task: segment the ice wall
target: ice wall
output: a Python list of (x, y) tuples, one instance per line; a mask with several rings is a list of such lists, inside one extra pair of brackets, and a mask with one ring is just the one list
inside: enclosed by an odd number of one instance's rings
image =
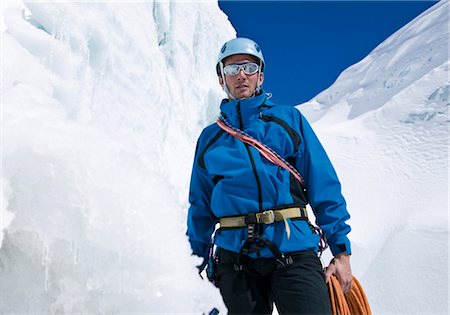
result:
[(193, 258), (184, 233), (189, 179), (196, 139), (201, 129), (213, 115), (222, 96), (214, 70), (217, 53), (222, 43), (235, 36), (235, 32), (215, 1), (193, 2), (188, 1), (131, 3), (121, 2), (19, 2), (2, 3), (1, 35), (2, 45), (2, 159), (0, 235), (0, 313), (202, 313), (222, 304), (221, 298), (208, 282), (200, 280), (194, 266), (200, 262)]
[(350, 222), (353, 229), (350, 235), (353, 245), (352, 265), (356, 276), (361, 280), (375, 314), (448, 314), (448, 136), (449, 120), (448, 115), (450, 86), (449, 81), (449, 1), (441, 1), (394, 34), (361, 61), (344, 71), (333, 85), (309, 102), (297, 107), (311, 120), (332, 159), (341, 179), (352, 218)]

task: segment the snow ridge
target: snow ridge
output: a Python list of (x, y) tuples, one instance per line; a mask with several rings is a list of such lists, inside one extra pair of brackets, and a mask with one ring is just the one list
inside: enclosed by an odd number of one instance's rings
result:
[(365, 288), (375, 314), (446, 314), (448, 310), (448, 141), (449, 121), (448, 117), (449, 99), (449, 34), (448, 23), (449, 1), (441, 1), (412, 21), (385, 41), (360, 62), (345, 70), (332, 86), (310, 101), (297, 107), (311, 120), (340, 176), (351, 216), (352, 232), (350, 236), (354, 247), (353, 268)]
[(432, 70), (441, 66), (448, 61), (448, 43), (449, 31), (447, 26), (448, 14), (446, 7), (449, 1), (441, 1), (406, 25), (377, 47), (364, 59), (342, 72), (335, 83), (330, 87), (305, 104), (313, 105), (314, 109), (309, 115), (312, 121), (317, 120), (325, 115), (328, 110), (336, 111), (334, 115), (327, 115), (329, 120), (331, 116), (336, 120), (352, 119), (361, 115), (368, 111), (374, 110), (382, 106), (396, 95)]

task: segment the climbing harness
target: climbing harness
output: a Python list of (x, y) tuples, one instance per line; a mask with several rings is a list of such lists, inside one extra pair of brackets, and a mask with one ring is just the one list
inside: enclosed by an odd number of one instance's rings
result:
[(327, 284), (330, 297), (332, 315), (372, 315), (369, 303), (364, 291), (359, 281), (353, 276), (352, 285), (350, 291), (344, 294), (336, 277), (333, 274)]
[[(258, 224), (271, 224), (277, 221), (284, 221), (288, 240), (290, 236), (290, 228), (287, 219), (301, 218), (306, 220), (311, 227), (319, 234), (320, 238), (319, 248), (320, 256), (324, 250), (328, 247), (325, 236), (321, 229), (312, 225), (308, 219), (307, 213), (305, 208), (294, 207), (290, 208), (277, 210), (269, 210), (258, 213), (253, 213), (243, 216), (226, 217), (220, 219), (220, 227), (224, 228), (228, 227), (235, 228), (243, 227), (247, 226), (247, 238), (241, 250), (241, 256), (244, 254), (256, 253), (259, 258), (261, 249), (266, 245), (278, 259), (282, 258), (282, 255), (274, 244), (261, 236), (257, 236), (255, 231)], [(267, 160), (289, 171), (300, 184), (306, 193), (306, 186), (300, 173), (285, 159), (274, 150), (268, 146), (260, 142), (241, 129), (235, 127), (227, 121), (225, 117), (221, 115), (216, 122), (220, 128), (241, 141), (256, 148)], [(252, 247), (253, 244), (257, 245)]]
[(286, 230), (287, 238), (288, 240), (290, 237), (290, 228), (287, 219), (299, 218), (307, 220), (308, 216), (306, 208), (294, 207), (276, 210), (267, 210), (262, 212), (256, 213), (252, 213), (245, 216), (240, 216), (226, 217), (220, 218), (220, 228), (234, 228), (245, 227), (251, 224), (271, 224), (277, 221), (284, 221), (285, 226)]

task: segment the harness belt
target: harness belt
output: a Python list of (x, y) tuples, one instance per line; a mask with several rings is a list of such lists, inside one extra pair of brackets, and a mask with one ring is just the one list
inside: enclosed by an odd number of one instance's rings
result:
[(290, 228), (287, 219), (299, 218), (304, 219), (308, 219), (308, 216), (306, 208), (294, 207), (275, 210), (269, 210), (257, 213), (252, 213), (245, 216), (241, 216), (227, 217), (220, 218), (220, 228), (239, 228), (249, 226), (256, 224), (271, 224), (277, 221), (284, 221), (287, 237), (289, 240), (290, 236)]

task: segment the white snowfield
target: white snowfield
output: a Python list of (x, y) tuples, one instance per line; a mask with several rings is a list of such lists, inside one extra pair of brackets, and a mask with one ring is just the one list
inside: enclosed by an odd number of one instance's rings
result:
[(442, 1), (429, 9), (391, 36), (361, 61), (344, 71), (333, 85), (310, 101), (297, 107), (311, 120), (338, 172), (352, 217), (350, 221), (352, 228), (350, 235), (353, 247), (352, 264), (354, 274), (361, 280), (375, 314), (448, 314), (448, 143), (449, 119), (448, 115), (450, 87), (449, 80), (449, 1)]
[[(195, 267), (200, 261), (192, 255), (185, 234), (185, 226), (189, 180), (196, 140), (202, 128), (215, 119), (222, 94), (214, 70), (217, 53), (222, 43), (237, 35), (216, 1), (190, 1), (132, 3), (80, 2), (16, 2), (1, 3), (1, 151), (2, 155), (0, 223), (0, 314), (37, 313), (88, 313), (203, 314), (215, 307), (226, 313), (218, 291), (208, 281), (199, 279)], [(353, 270), (365, 288), (375, 314), (445, 314), (448, 310), (448, 184), (447, 180), (449, 83), (448, 78), (448, 2), (440, 2), (385, 41), (364, 60), (345, 71), (333, 86), (299, 108), (312, 121), (338, 171), (352, 216)]]

